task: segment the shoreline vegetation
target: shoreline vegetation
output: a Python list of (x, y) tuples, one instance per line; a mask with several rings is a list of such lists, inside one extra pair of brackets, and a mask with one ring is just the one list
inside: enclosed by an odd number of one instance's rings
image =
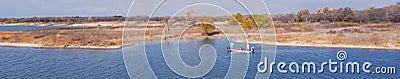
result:
[[(247, 29), (245, 30), (249, 36), (248, 39), (250, 44), (261, 44), (283, 46), (317, 47), (338, 48), (350, 48), (373, 49), (379, 49), (400, 50), (400, 23), (387, 23), (367, 24), (363, 24), (360, 26), (325, 28), (315, 28), (311, 31), (299, 27), (291, 28), (282, 28), (286, 26), (290, 27), (291, 23), (281, 23), (281, 27), (275, 27), (276, 34), (268, 34), (264, 38), (272, 38), (276, 35), (276, 39), (268, 39), (261, 43), (260, 38), (252, 35), (258, 35), (251, 32), (258, 29)], [(110, 27), (96, 28), (74, 28), (52, 29), (29, 30), (21, 31), (0, 31), (0, 46), (17, 47), (49, 48), (67, 48), (90, 49), (119, 49), (126, 45), (122, 45), (122, 32), (131, 33), (134, 35), (128, 35), (133, 39), (125, 38), (123, 40), (129, 40), (132, 42), (144, 41), (161, 40), (163, 27), (152, 27), (147, 29), (134, 27), (130, 28), (108, 26)], [(209, 36), (204, 36), (200, 27), (195, 27), (185, 32), (181, 39), (213, 38), (221, 38), (226, 37), (225, 34), (220, 33)], [(328, 26), (333, 23), (324, 24), (314, 23), (310, 23), (306, 26)], [(134, 40), (143, 33), (134, 33), (137, 32), (145, 32), (147, 36), (141, 40)], [(361, 31), (367, 27), (369, 32), (362, 32)], [(227, 36), (236, 36), (239, 34), (227, 34)], [(235, 42), (243, 43), (245, 41), (237, 40)], [(123, 29), (131, 29), (131, 31), (123, 31)], [(176, 30), (185, 28), (172, 28)], [(222, 26), (229, 28), (230, 26)], [(229, 31), (235, 31), (234, 29)]]
[[(69, 48), (90, 49), (118, 49), (122, 47), (122, 43), (120, 38), (122, 37), (121, 32), (119, 31), (115, 31), (114, 28), (119, 28), (117, 27), (94, 27), (90, 28), (84, 27), (86, 28), (61, 28), (47, 29), (31, 30), (27, 30), (5, 31), (0, 31), (0, 46), (17, 47), (21, 47), (44, 48)], [(11, 26), (6, 26), (9, 27), (13, 27)]]
[[(325, 28), (313, 29), (313, 31), (308, 31), (301, 28), (293, 28), (285, 29), (281, 27), (276, 28), (276, 36), (275, 41), (264, 41), (266, 45), (289, 46), (321, 47), (336, 48), (346, 48), (379, 49), (383, 49), (400, 50), (400, 24), (395, 24), (381, 23), (379, 24), (365, 24), (361, 26), (348, 27), (332, 28)], [(33, 30), (19, 31), (4, 31), (0, 32), (0, 46), (21, 47), (46, 48), (72, 48), (95, 49), (117, 49), (122, 48), (122, 37), (123, 27), (105, 27), (101, 28), (84, 28), (50, 29)], [(141, 41), (161, 40), (162, 34), (159, 30), (164, 29), (160, 27), (154, 27), (152, 28), (148, 28), (146, 32), (144, 28), (129, 28), (135, 30), (130, 32), (145, 32), (147, 36)], [(188, 39), (205, 38), (203, 37), (212, 38), (217, 38), (224, 37), (224, 34), (218, 34), (210, 36), (204, 36), (201, 32), (200, 28), (194, 27), (195, 30), (187, 31), (180, 39)], [(253, 37), (249, 36), (249, 43), (254, 44), (262, 44), (259, 37)], [(361, 32), (363, 28), (369, 28), (369, 32)], [(314, 25), (320, 26), (322, 24), (308, 24), (309, 26)], [(248, 29), (245, 31), (256, 31), (256, 29), (252, 30)], [(140, 34), (129, 35), (131, 36), (139, 36)], [(282, 23), (282, 25), (292, 25), (290, 24), (286, 24)], [(250, 33), (246, 33), (249, 35), (255, 35)], [(273, 37), (275, 35), (269, 35), (269, 37)], [(244, 42), (239, 40), (235, 42)], [(114, 41), (105, 41), (108, 40), (113, 40)], [(138, 37), (131, 37), (136, 38)]]
[[(246, 36), (249, 41), (247, 43), (283, 46), (327, 47), (338, 48), (354, 48), (377, 49), (383, 49), (400, 50), (400, 4), (398, 5), (391, 5), (380, 8), (371, 7), (364, 10), (357, 10), (347, 7), (346, 8), (332, 9), (328, 7), (321, 8), (314, 12), (307, 9), (300, 10), (295, 14), (285, 14), (265, 15), (260, 14), (244, 15), (237, 13), (230, 16), (192, 16), (196, 12), (192, 10), (187, 11), (185, 16), (178, 16), (174, 17), (164, 16), (156, 17), (138, 16), (128, 17), (118, 16), (96, 17), (45, 17), (23, 18), (0, 18), (0, 27), (27, 26), (94, 26), (90, 28), (58, 28), (50, 29), (28, 30), (0, 31), (0, 46), (24, 47), (47, 48), (74, 48), (97, 49), (118, 49), (124, 46), (134, 45), (130, 43), (137, 42), (163, 39), (165, 33), (167, 38), (193, 39), (200, 38), (208, 38), (235, 37)], [(237, 42), (245, 42), (242, 40), (234, 40)], [(259, 29), (266, 30), (262, 33)], [(260, 33), (265, 34), (261, 37)], [(105, 26), (103, 27), (94, 27), (96, 26)], [(264, 43), (260, 42), (262, 38)], [(235, 28), (236, 26), (241, 28)], [(163, 29), (167, 27), (167, 30)]]

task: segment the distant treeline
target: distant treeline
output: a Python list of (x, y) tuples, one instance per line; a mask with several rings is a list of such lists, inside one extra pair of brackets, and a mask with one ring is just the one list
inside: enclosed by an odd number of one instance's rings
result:
[(109, 21), (124, 21), (125, 19), (125, 17), (121, 16), (113, 16), (97, 17), (99, 16), (93, 17), (88, 16), (90, 17), (73, 16), (75, 17), (40, 17), (24, 18), (2, 18), (1, 17), (0, 22), (8, 23), (12, 23), (27, 22), (46, 22), (44, 23), (49, 22), (62, 22), (77, 23), (88, 22), (92, 22)]
[(299, 10), (296, 14), (280, 14), (274, 15), (272, 16), (274, 21), (282, 22), (286, 23), (295, 22), (345, 22), (366, 23), (371, 23), (388, 22), (392, 22), (397, 23), (395, 22), (400, 22), (400, 2), (398, 2), (397, 5), (391, 5), (380, 8), (371, 7), (367, 9), (361, 10), (356, 10), (348, 7), (336, 9), (334, 8), (332, 9), (328, 7), (326, 7), (319, 9), (315, 12), (310, 12), (310, 10), (306, 9)]
[[(128, 18), (123, 16), (102, 16), (86, 17), (79, 16), (75, 16), (71, 17), (41, 17), (23, 18), (0, 18), (0, 22), (7, 23), (5, 24), (12, 23), (31, 22), (45, 22), (43, 23), (52, 22), (63, 22), (72, 24), (76, 23), (80, 23), (99, 22), (104, 22), (119, 21), (124, 22), (126, 19), (130, 21), (148, 21), (148, 20), (152, 21), (156, 21), (165, 22), (171, 19), (175, 20), (176, 21), (185, 21), (188, 19), (184, 17), (186, 16), (177, 16), (172, 18), (169, 16), (163, 16), (151, 17), (151, 19), (147, 19), (150, 17), (146, 16), (133, 16)], [(214, 21), (225, 21), (229, 19), (229, 16), (215, 16), (217, 17), (213, 17)]]
[[(398, 2), (397, 5), (391, 5), (380, 8), (371, 7), (367, 9), (361, 10), (357, 10), (347, 7), (338, 9), (334, 8), (324, 7), (314, 12), (309, 11), (311, 10), (305, 9), (300, 10), (295, 14), (280, 14), (272, 15), (272, 19), (276, 22), (290, 23), (293, 22), (343, 22), (366, 23), (374, 23), (387, 22), (391, 22), (395, 23), (400, 22), (400, 2)], [(123, 21), (127, 20), (132, 21), (148, 21), (150, 17), (146, 16), (133, 16), (128, 18), (123, 16), (91, 16), (87, 17), (77, 16), (71, 17), (43, 17), (21, 18), (0, 18), (0, 22), (8, 24), (9, 23), (32, 22), (61, 22), (69, 24), (82, 23), (94, 22), (115, 21)], [(159, 16), (150, 18), (150, 22), (151, 21), (167, 22), (168, 20), (181, 21), (187, 21), (191, 20), (194, 21), (196, 17), (200, 16), (192, 16), (193, 11), (188, 11), (185, 16), (176, 16), (172, 18), (171, 16)], [(243, 23), (248, 26), (255, 25), (251, 20), (247, 14), (242, 16), (239, 12), (238, 14), (231, 15), (236, 18), (239, 22)], [(231, 16), (216, 16), (212, 17), (215, 22), (220, 21), (231, 21), (233, 20)], [(260, 17), (262, 16), (258, 16), (255, 15), (253, 16)]]

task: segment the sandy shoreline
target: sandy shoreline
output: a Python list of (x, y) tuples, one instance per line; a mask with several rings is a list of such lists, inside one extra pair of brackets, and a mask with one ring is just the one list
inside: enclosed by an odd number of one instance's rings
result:
[[(367, 46), (355, 45), (337, 44), (336, 45), (332, 44), (312, 44), (306, 43), (302, 44), (284, 43), (266, 42), (267, 43), (255, 42), (248, 42), (251, 44), (261, 44), (270, 45), (283, 46), (287, 46), (304, 47), (309, 47), (326, 48), (350, 48), (367, 49), (376, 49), (393, 50), (400, 50), (400, 48), (396, 47), (390, 47), (372, 46)], [(106, 49), (104, 50), (111, 49), (119, 49), (123, 47), (124, 46), (47, 46), (39, 44), (23, 43), (16, 43), (0, 42), (0, 46), (13, 47), (23, 47), (40, 48), (59, 48), (76, 49)], [(234, 41), (240, 43), (245, 43), (242, 41)], [(127, 44), (126, 46), (128, 46)]]
[(22, 47), (37, 48), (60, 48), (75, 49), (119, 49), (123, 47), (121, 46), (47, 46), (40, 44), (24, 43), (14, 43), (4, 42), (0, 42), (0, 46), (11, 47)]

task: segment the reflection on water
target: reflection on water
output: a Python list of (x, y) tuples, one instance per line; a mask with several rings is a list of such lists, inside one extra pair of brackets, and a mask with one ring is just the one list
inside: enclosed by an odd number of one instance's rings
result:
[(207, 39), (209, 38), (200, 40), (203, 44), (209, 44), (213, 45), (214, 44), (214, 40), (216, 39)]

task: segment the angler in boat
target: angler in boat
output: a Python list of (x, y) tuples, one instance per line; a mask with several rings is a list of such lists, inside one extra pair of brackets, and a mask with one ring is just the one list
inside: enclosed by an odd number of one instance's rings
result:
[(230, 47), (227, 47), (227, 48), (229, 52), (233, 52), (246, 53), (254, 53), (254, 47), (249, 48), (248, 44), (246, 49), (240, 48), (230, 48), (233, 47), (233, 43), (232, 42)]

